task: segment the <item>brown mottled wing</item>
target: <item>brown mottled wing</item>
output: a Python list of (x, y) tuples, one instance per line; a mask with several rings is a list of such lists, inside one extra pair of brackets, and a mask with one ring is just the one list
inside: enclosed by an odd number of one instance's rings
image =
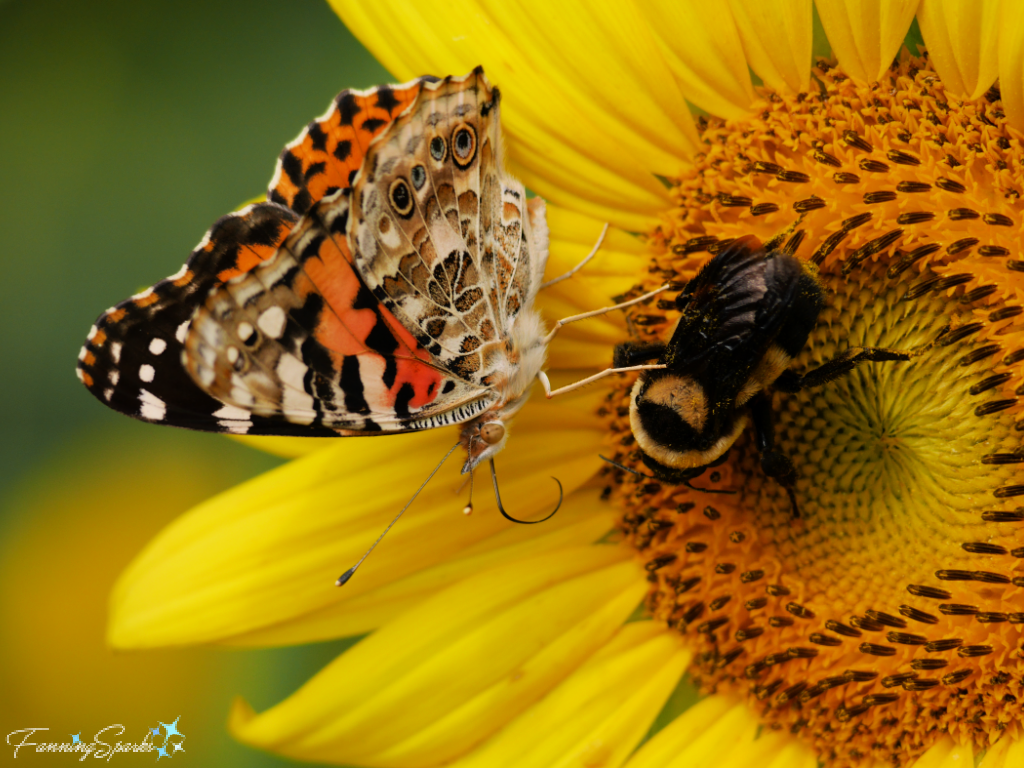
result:
[(500, 378), (493, 374), (509, 369), (508, 344), (517, 317), (532, 306), (547, 255), (542, 203), (528, 211), (524, 186), (506, 175), (502, 166), (497, 94), (479, 69), (466, 76), (425, 84), (416, 102), (373, 143), (353, 187), (353, 218), (347, 230), (356, 269), (374, 294), (431, 354), (436, 363), (466, 382), (489, 388)]

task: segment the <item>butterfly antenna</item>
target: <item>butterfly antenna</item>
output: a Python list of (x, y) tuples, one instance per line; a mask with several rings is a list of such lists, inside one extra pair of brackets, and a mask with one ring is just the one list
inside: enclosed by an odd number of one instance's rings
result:
[(521, 524), (533, 524), (545, 522), (549, 519), (557, 512), (560, 507), (564, 497), (563, 488), (560, 482), (557, 478), (551, 477), (558, 484), (559, 490), (559, 500), (554, 510), (545, 517), (539, 520), (527, 521), (517, 519), (509, 515), (505, 510), (502, 504), (496, 474), (494, 459), (490, 459), (490, 466), (496, 500), (498, 508), (503, 517), (513, 522)]
[[(470, 475), (469, 480), (469, 500), (462, 510), (463, 514), (468, 516), (471, 515), (474, 510), (472, 500), (474, 485), (474, 479), (475, 475), (473, 466), (471, 462), (469, 472)], [(472, 444), (475, 436), (470, 436), (468, 448), (469, 455), (472, 455)]]
[(444, 463), (461, 443), (456, 443), (445, 455), (397, 515), (387, 526), (358, 562), (340, 576), (336, 582), (336, 586), (342, 586), (348, 582), (358, 568), (416, 499), (419, 494), (439, 470)]

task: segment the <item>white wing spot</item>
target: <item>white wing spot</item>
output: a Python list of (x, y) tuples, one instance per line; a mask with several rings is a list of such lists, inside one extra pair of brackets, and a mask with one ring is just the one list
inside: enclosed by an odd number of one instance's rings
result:
[(79, 360), (84, 360), (88, 352), (88, 350), (84, 346), (80, 351), (78, 357)]
[(180, 343), (184, 345), (190, 324), (190, 320), (186, 320), (179, 325), (175, 332), (175, 338)]
[(278, 306), (272, 306), (263, 312), (259, 317), (257, 321), (258, 327), (268, 336), (275, 339), (280, 338), (283, 334), (287, 321), (287, 317), (283, 308)]
[(154, 355), (159, 355), (163, 353), (167, 346), (166, 341), (160, 338), (153, 338), (149, 345), (149, 352)]
[(87, 336), (87, 341), (92, 341), (98, 331), (97, 325), (92, 325), (89, 332)]
[(155, 370), (153, 366), (146, 364), (139, 367), (139, 378), (144, 382), (148, 383), (153, 381), (155, 374)]
[(119, 371), (113, 368), (110, 372), (108, 377), (111, 383), (116, 386), (119, 381)]
[(81, 369), (76, 367), (76, 374), (80, 381), (84, 383), (85, 379), (84, 378), (84, 373)]
[(250, 419), (250, 413), (243, 409), (233, 405), (226, 404), (212, 414), (213, 418), (235, 421), (244, 421), (248, 422)]
[(162, 400), (143, 388), (139, 393), (140, 409), (140, 415), (145, 419), (153, 421), (162, 421), (166, 415), (166, 404)]
[(104, 390), (104, 398), (108, 401), (110, 401), (114, 392), (113, 388), (109, 388)]
[(231, 346), (226, 348), (225, 355), (229, 362), (233, 365), (236, 363), (240, 356), (240, 351), (235, 347)]
[(187, 273), (188, 269), (187, 264), (183, 264), (179, 270), (174, 274), (165, 279), (173, 282), (183, 277)]
[(122, 342), (112, 342), (110, 349), (111, 356), (115, 364), (119, 364), (122, 348)]
[(220, 420), (218, 423), (223, 429), (226, 432), (234, 434), (247, 434), (252, 425), (250, 422), (244, 422)]
[(238, 336), (242, 341), (246, 341), (254, 334), (255, 330), (253, 326), (246, 322), (240, 322), (237, 327), (237, 332)]

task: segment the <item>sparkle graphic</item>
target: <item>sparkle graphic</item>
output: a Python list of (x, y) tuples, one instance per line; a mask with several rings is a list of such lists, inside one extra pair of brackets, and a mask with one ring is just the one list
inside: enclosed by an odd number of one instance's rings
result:
[(183, 752), (184, 750), (181, 744), (181, 742), (174, 742), (173, 745), (173, 750), (174, 752), (181, 751)]
[(170, 757), (164, 747), (160, 747), (156, 750), (158, 754), (157, 761), (163, 757)]
[(160, 726), (165, 729), (165, 740), (170, 737), (175, 735), (184, 736), (177, 728), (178, 721), (180, 720), (180, 716), (170, 724), (160, 722)]
[(160, 731), (158, 727), (154, 727), (149, 729), (150, 730), (150, 734), (154, 736), (158, 736), (160, 735)]
[(76, 744), (80, 743), (80, 733), (71, 735), (72, 739), (72, 744)]

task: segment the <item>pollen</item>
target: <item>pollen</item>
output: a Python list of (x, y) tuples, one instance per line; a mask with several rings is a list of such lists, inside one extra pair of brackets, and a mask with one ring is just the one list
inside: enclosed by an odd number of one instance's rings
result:
[[(983, 750), (1004, 733), (1020, 739), (1024, 693), (1024, 232), (1024, 147), (1004, 119), (997, 89), (968, 104), (948, 95), (926, 59), (903, 57), (881, 82), (859, 86), (826, 61), (815, 66), (816, 90), (790, 97), (766, 92), (754, 116), (746, 121), (704, 121), (704, 152), (686, 175), (671, 182), (676, 205), (651, 237), (656, 255), (642, 290), (670, 282), (677, 291), (709, 257), (737, 237), (751, 235), (816, 267), (827, 303), (793, 369), (807, 371), (851, 347), (884, 347), (913, 353), (909, 361), (864, 364), (833, 382), (794, 394), (772, 394), (776, 443), (796, 466), (800, 517), (794, 516), (785, 490), (763, 473), (750, 430), (735, 443), (726, 461), (693, 480), (693, 490), (607, 468), (613, 496), (624, 509), (619, 526), (649, 574), (648, 610), (697, 650), (692, 674), (704, 690), (745, 695), (769, 726), (807, 738), (828, 766), (907, 765), (944, 734)], [(642, 472), (628, 417), (629, 380), (609, 396), (610, 451), (614, 460)], [(678, 316), (670, 294), (632, 317), (640, 340), (665, 340)]]

